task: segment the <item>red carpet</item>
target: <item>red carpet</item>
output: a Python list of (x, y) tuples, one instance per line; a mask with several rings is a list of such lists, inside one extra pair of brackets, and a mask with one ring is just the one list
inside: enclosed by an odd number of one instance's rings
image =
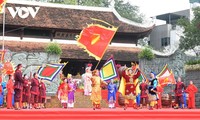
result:
[(187, 109), (182, 110), (182, 109), (177, 110), (171, 109), (152, 110), (152, 111), (145, 109), (135, 110), (131, 108), (129, 108), (126, 110), (121, 109), (123, 108), (111, 109), (104, 108), (100, 110), (95, 110), (83, 108), (69, 109), (54, 108), (50, 109), (50, 108), (46, 109), (42, 109), (36, 110), (37, 109), (27, 110), (20, 110), (18, 111), (14, 110), (10, 110), (3, 108), (5, 109), (0, 109), (0, 119), (3, 120), (54, 120), (89, 120), (87, 119), (94, 120), (119, 120), (117, 119), (124, 120), (200, 120), (200, 110), (198, 109), (191, 110)]

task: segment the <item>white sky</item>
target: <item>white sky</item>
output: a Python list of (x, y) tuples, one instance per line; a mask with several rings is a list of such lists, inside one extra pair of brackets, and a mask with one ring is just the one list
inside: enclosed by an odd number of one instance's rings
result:
[(123, 0), (125, 1), (129, 1), (131, 4), (136, 5), (140, 7), (140, 11), (144, 14), (145, 14), (146, 17), (150, 17), (161, 14), (173, 12), (182, 10), (190, 8), (189, 0)]

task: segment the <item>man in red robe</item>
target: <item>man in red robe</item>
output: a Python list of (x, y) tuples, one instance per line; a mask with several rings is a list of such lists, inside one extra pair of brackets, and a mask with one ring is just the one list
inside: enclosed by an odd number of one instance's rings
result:
[(13, 80), (13, 76), (11, 75), (9, 75), (9, 79), (6, 86), (7, 88), (7, 109), (13, 109), (12, 101), (14, 92), (13, 86), (14, 86)]
[(45, 105), (46, 97), (46, 87), (44, 82), (42, 78), (39, 85), (39, 94), (40, 92), (39, 97), (40, 108), (45, 108), (44, 103)]
[(178, 109), (179, 108), (179, 104), (181, 104), (183, 110), (184, 106), (183, 95), (183, 91), (185, 90), (185, 86), (183, 82), (182, 82), (180, 77), (178, 77), (178, 81), (175, 87), (175, 91), (174, 89), (175, 93), (175, 100), (176, 106), (173, 108)]
[(163, 89), (161, 85), (158, 85), (157, 88), (157, 93), (158, 97), (157, 104), (157, 109), (161, 109), (162, 107), (162, 102), (161, 101)]
[(31, 103), (35, 109), (39, 109), (38, 103), (39, 95), (39, 85), (38, 74), (36, 73), (34, 73), (33, 76), (34, 77), (31, 81), (31, 87), (32, 85), (31, 90)]
[(17, 67), (16, 71), (15, 69), (14, 78), (15, 81), (14, 85), (14, 89), (15, 95), (14, 93), (15, 108), (16, 110), (20, 110), (19, 103), (21, 99), (23, 86), (23, 81), (24, 83), (22, 76), (22, 64), (18, 64)]
[(185, 93), (186, 91), (189, 95), (188, 104), (188, 108), (190, 109), (194, 109), (195, 107), (195, 94), (198, 90), (198, 89), (193, 83), (193, 81), (190, 81), (190, 85), (186, 88)]
[(140, 97), (141, 98), (140, 105), (141, 109), (143, 105), (146, 105), (147, 108), (149, 103), (148, 102), (148, 93), (147, 95), (148, 91), (148, 85), (143, 79), (142, 82), (140, 85), (141, 94)]
[(23, 101), (23, 108), (26, 109), (30, 107), (29, 104), (30, 106), (30, 93), (31, 95), (30, 90), (30, 84), (31, 84), (28, 79), (28, 77), (25, 73), (24, 77), (24, 81), (23, 92), (22, 103)]

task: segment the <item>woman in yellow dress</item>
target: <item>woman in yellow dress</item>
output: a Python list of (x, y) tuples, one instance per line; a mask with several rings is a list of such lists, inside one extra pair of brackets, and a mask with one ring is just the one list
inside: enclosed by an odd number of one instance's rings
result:
[(101, 94), (101, 84), (103, 84), (107, 85), (107, 83), (102, 80), (99, 75), (99, 70), (94, 70), (92, 73), (92, 79), (91, 77), (92, 85), (92, 90), (91, 99), (93, 106), (94, 111), (96, 109), (100, 109), (101, 107), (100, 108), (100, 103), (102, 98), (100, 97), (102, 97)]

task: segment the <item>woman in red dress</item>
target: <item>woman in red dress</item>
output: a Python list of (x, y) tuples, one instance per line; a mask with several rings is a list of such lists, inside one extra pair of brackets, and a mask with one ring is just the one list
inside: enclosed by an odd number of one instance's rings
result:
[(13, 76), (11, 75), (9, 75), (9, 79), (7, 85), (6, 84), (7, 90), (7, 109), (13, 109), (12, 101), (14, 92), (14, 86), (13, 88), (14, 85), (13, 80)]

